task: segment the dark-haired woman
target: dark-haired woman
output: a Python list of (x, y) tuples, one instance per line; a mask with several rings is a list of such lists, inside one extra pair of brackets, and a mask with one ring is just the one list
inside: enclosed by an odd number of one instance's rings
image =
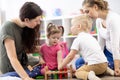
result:
[(20, 10), (19, 19), (13, 19), (10, 21), (5, 22), (2, 26), (0, 30), (0, 69), (3, 74), (9, 72), (15, 71), (23, 80), (32, 80), (34, 79), (30, 78), (28, 74), (26, 73), (25, 69), (27, 69), (27, 61), (28, 63), (27, 57), (27, 53), (32, 52), (36, 49), (36, 44), (37, 46), (39, 42), (38, 41), (40, 35), (39, 34), (40, 21), (42, 14), (42, 9), (36, 4), (32, 2), (25, 2), (21, 8)]

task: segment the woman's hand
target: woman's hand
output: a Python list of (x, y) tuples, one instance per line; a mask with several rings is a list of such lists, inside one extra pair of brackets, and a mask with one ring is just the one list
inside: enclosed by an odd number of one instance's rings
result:
[(115, 76), (120, 76), (120, 67), (119, 69), (120, 60), (114, 60), (114, 64), (115, 68), (114, 73), (115, 71)]
[(115, 76), (120, 76), (120, 69), (118, 68), (116, 69), (115, 70)]

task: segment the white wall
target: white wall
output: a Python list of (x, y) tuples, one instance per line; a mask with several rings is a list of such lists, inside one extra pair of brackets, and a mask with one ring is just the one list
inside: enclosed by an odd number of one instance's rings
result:
[[(19, 10), (21, 6), (22, 6), (24, 2), (29, 1), (33, 1), (37, 3), (39, 6), (40, 4), (40, 7), (46, 11), (47, 15), (52, 15), (54, 9), (56, 8), (60, 8), (62, 10), (62, 14), (66, 15), (67, 13), (67, 15), (74, 12), (75, 11), (79, 10), (82, 6), (82, 4), (81, 6), (83, 0), (2, 0), (2, 3), (5, 5), (2, 5), (2, 7), (6, 12), (6, 18), (7, 20), (15, 17), (18, 17), (19, 13)], [(109, 3), (110, 8), (115, 11), (119, 13), (120, 13), (120, 4), (119, 6), (120, 0), (107, 0)]]
[(107, 0), (109, 1), (109, 5), (110, 9), (111, 9), (116, 12), (120, 14), (120, 0)]
[(67, 14), (74, 11), (78, 10), (81, 6), (81, 1), (83, 0), (73, 0), (75, 1), (71, 0), (13, 0), (7, 1), (9, 0), (3, 0), (4, 4), (5, 2), (5, 7), (4, 8), (6, 12), (6, 16), (7, 20), (13, 18), (14, 17), (18, 17), (19, 13), (19, 10), (21, 6), (22, 6), (24, 2), (29, 1), (33, 1), (40, 5), (40, 7), (46, 11), (48, 15), (51, 15), (53, 10), (56, 8), (61, 8), (61, 9), (63, 13), (63, 14)]

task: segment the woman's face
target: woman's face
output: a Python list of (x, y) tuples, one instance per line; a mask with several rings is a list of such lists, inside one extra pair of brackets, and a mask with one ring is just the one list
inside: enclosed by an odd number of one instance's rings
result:
[(94, 19), (98, 18), (98, 14), (97, 7), (95, 4), (93, 7), (87, 7), (85, 4), (83, 7), (83, 13), (87, 14), (89, 16), (93, 19)]
[(28, 26), (30, 28), (34, 28), (38, 25), (40, 24), (41, 20), (41, 16), (39, 16), (34, 19), (28, 20), (30, 19), (25, 20), (26, 26)]

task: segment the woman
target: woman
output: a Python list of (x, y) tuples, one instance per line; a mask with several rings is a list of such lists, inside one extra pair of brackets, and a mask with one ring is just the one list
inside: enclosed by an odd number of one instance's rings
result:
[(29, 77), (25, 70), (27, 67), (27, 57), (26, 53), (32, 52), (36, 49), (36, 45), (38, 45), (39, 41), (39, 34), (40, 20), (42, 15), (42, 11), (40, 7), (36, 4), (32, 2), (27, 2), (21, 7), (20, 12), (19, 19), (14, 19), (10, 21), (5, 22), (2, 26), (0, 30), (0, 71), (1, 69), (2, 73), (5, 73), (13, 71), (17, 72), (18, 75), (24, 80), (33, 80), (33, 79)]
[(120, 65), (120, 33), (119, 28), (120, 24), (119, 20), (120, 22), (120, 15), (117, 14), (108, 9), (108, 2), (105, 0), (84, 0), (82, 5), (83, 7), (83, 12), (90, 16), (91, 18), (96, 19), (97, 23), (96, 23), (99, 31), (97, 32), (99, 32), (98, 36), (98, 40), (101, 46), (104, 50), (104, 52), (106, 56), (109, 63), (108, 63), (110, 68), (113, 68), (114, 70), (114, 72), (116, 76), (120, 76), (120, 67), (119, 69)]

